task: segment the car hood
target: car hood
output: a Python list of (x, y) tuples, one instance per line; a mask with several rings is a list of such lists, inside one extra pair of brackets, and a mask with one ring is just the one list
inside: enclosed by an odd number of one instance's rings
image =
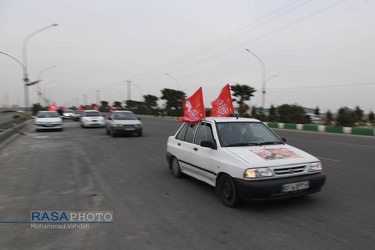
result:
[(142, 123), (138, 120), (113, 120), (114, 125), (115, 124), (122, 125), (141, 125)]
[(62, 119), (60, 117), (56, 117), (54, 118), (36, 118), (35, 121), (37, 123), (49, 122), (47, 123), (55, 122), (62, 122)]
[(235, 147), (228, 147), (222, 148), (237, 156), (246, 162), (252, 167), (269, 167), (285, 165), (319, 161), (319, 159), (303, 151), (289, 145), (285, 144), (283, 145), (261, 146)]

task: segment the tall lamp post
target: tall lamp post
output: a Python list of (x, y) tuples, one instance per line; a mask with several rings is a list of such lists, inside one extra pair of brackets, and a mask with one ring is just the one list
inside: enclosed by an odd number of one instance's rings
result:
[(25, 109), (28, 110), (29, 106), (29, 99), (28, 90), (28, 86), (33, 85), (29, 83), (28, 72), (27, 66), (28, 68), (27, 55), (27, 46), (28, 42), (32, 37), (41, 32), (47, 29), (57, 26), (59, 24), (53, 24), (35, 31), (27, 36), (24, 40), (23, 43), (23, 67), (24, 83), (25, 103)]
[(179, 88), (176, 90), (180, 90), (180, 85), (178, 80), (174, 77), (168, 73), (165, 73), (166, 75), (170, 77), (174, 80), (175, 80), (176, 84), (177, 84), (177, 88)]
[(265, 107), (265, 96), (266, 92), (265, 89), (266, 81), (265, 76), (266, 78), (266, 73), (265, 64), (263, 62), (258, 56), (248, 49), (245, 50), (247, 51), (253, 55), (260, 63), (262, 66), (262, 72), (263, 70), (262, 77), (262, 109), (266, 108)]
[[(264, 89), (264, 95), (266, 92), (266, 86), (268, 82), (272, 79), (276, 77), (278, 77), (278, 75), (273, 75), (269, 77), (268, 77), (265, 82)], [(265, 97), (264, 98), (265, 100)]]
[[(39, 73), (37, 79), (39, 79), (39, 81), (42, 81), (42, 78), (41, 78), (44, 73), (49, 70), (56, 67), (57, 66), (52, 65), (54, 66), (51, 66), (47, 68), (46, 68), (40, 72)], [(42, 89), (40, 85), (39, 83), (37, 88), (38, 90), (37, 94), (38, 92), (38, 101), (40, 105), (41, 103), (42, 93)]]

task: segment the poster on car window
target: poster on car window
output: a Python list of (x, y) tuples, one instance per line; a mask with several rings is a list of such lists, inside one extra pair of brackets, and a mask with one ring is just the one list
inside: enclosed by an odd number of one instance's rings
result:
[(259, 156), (265, 160), (274, 160), (283, 159), (298, 158), (302, 158), (304, 157), (300, 155), (289, 149), (285, 148), (265, 148), (267, 149), (263, 149), (249, 150), (253, 153)]

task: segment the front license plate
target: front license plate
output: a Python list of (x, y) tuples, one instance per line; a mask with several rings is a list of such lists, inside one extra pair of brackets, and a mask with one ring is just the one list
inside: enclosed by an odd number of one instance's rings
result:
[(309, 182), (307, 181), (302, 181), (304, 182), (291, 183), (282, 185), (282, 192), (289, 192), (296, 191), (306, 189), (310, 188), (309, 187)]
[(125, 128), (125, 131), (134, 131), (136, 129), (132, 128)]

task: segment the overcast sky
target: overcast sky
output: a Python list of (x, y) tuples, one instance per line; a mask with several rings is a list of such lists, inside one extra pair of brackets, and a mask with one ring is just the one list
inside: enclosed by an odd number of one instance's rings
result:
[[(215, 99), (226, 84), (247, 84), (258, 90), (247, 104), (261, 106), (262, 70), (259, 60), (245, 49), (249, 49), (264, 63), (267, 82), (266, 105), (297, 104), (312, 108), (319, 107), (322, 112), (329, 110), (336, 112), (338, 108), (345, 106), (352, 108), (358, 105), (366, 112), (375, 111), (375, 0), (167, 0), (0, 0), (0, 51), (23, 61), (22, 50), (25, 39), (35, 31), (53, 24), (58, 24), (31, 37), (27, 43), (28, 72), (31, 81), (42, 78), (40, 85), (45, 96), (59, 105), (67, 106), (84, 104), (84, 96), (87, 95), (87, 104), (95, 103), (98, 97), (109, 102), (126, 100), (128, 95), (125, 81), (131, 81), (131, 99), (141, 101), (146, 94), (161, 96), (161, 88), (181, 89), (189, 96), (202, 86), (206, 108)], [(10, 57), (0, 54), (0, 106), (17, 104), (24, 106), (24, 93), (22, 67)], [(30, 86), (29, 91), (30, 103), (37, 103), (37, 86)]]

